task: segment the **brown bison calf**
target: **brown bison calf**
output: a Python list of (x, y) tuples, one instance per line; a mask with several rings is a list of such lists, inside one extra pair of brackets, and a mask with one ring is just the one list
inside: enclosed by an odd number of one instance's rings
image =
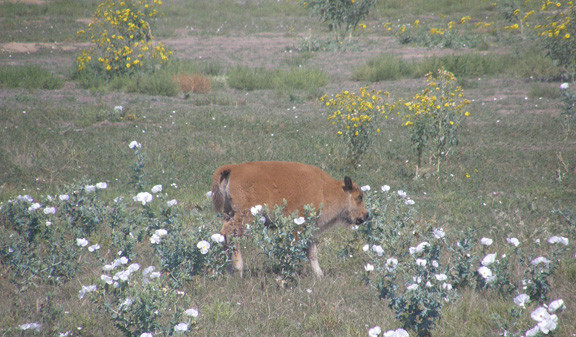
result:
[[(368, 213), (363, 203), (363, 192), (347, 177), (342, 181), (336, 180), (318, 168), (295, 162), (250, 162), (241, 164), (223, 166), (214, 171), (212, 190), (212, 202), (216, 211), (222, 213), (224, 222), (221, 232), (229, 242), (230, 236), (242, 235), (245, 225), (253, 220), (250, 208), (257, 205), (267, 205), (271, 209), (276, 205), (282, 206), (286, 202), (284, 212), (287, 216), (297, 211), (301, 213), (305, 205), (321, 208), (317, 224), (319, 234), (337, 224), (361, 224), (367, 219)], [(312, 242), (306, 251), (313, 270), (318, 277), (324, 275), (318, 263), (318, 252), (316, 244)], [(236, 246), (233, 256), (233, 267), (242, 273), (243, 263), (240, 251)]]

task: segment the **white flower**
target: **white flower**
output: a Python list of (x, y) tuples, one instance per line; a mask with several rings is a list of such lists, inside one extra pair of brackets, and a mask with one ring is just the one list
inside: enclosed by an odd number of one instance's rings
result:
[(101, 248), (99, 244), (95, 244), (93, 245), (88, 247), (88, 251), (90, 252), (94, 252), (95, 250), (99, 250)]
[(43, 211), (45, 215), (51, 214), (55, 214), (56, 212), (56, 208), (54, 207), (46, 207)]
[(157, 185), (153, 186), (153, 187), (151, 191), (152, 193), (156, 194), (162, 191), (162, 185)]
[(370, 272), (374, 270), (374, 266), (372, 264), (368, 263), (364, 266), (364, 267), (367, 272)]
[(492, 245), (493, 241), (492, 239), (484, 237), (484, 239), (483, 237), (480, 241), (480, 243), (483, 245), (488, 246)]
[(380, 257), (382, 256), (384, 251), (382, 247), (383, 246), (377, 245), (373, 245), (372, 250)]
[(439, 266), (439, 264), (437, 260), (433, 260), (432, 263), (433, 267), (438, 268)]
[(205, 194), (205, 195), (207, 198), (211, 198), (212, 196), (212, 191), (210, 191)]
[(415, 283), (410, 285), (407, 288), (407, 290), (414, 290), (418, 289), (419, 285), (418, 287), (418, 284)]
[(210, 245), (208, 241), (203, 240), (199, 242), (198, 242), (197, 246), (200, 250), (201, 254), (207, 254), (208, 250), (210, 249)]
[(413, 205), (415, 204), (414, 200), (410, 199), (406, 199), (408, 200), (405, 200), (405, 204), (408, 205)]
[(223, 243), (225, 240), (225, 236), (219, 233), (216, 233), (212, 235), (211, 238), (212, 241), (218, 243)]
[(375, 337), (380, 335), (381, 333), (381, 328), (378, 326), (374, 326), (373, 328), (369, 329), (368, 333), (369, 337)]
[(142, 337), (153, 337), (153, 334), (148, 332), (144, 333), (143, 333), (139, 336)]
[(159, 229), (155, 231), (155, 234), (161, 237), (162, 237), (168, 234), (167, 230), (163, 229)]
[(87, 239), (83, 238), (77, 238), (76, 241), (77, 245), (81, 247), (85, 247), (86, 246), (90, 243), (89, 242)]
[(150, 239), (150, 242), (153, 244), (159, 244), (161, 240), (161, 237), (159, 235), (155, 234), (153, 234)]
[(108, 186), (106, 182), (100, 182), (95, 185), (95, 187), (98, 189), (107, 189)]
[(95, 191), (96, 189), (97, 188), (93, 185), (86, 185), (84, 188), (87, 193), (90, 193)]
[(429, 247), (429, 243), (424, 241), (425, 242), (420, 243), (418, 246), (414, 247), (410, 247), (409, 250), (410, 254), (413, 255), (419, 253), (421, 253), (428, 245)]
[(397, 192), (398, 196), (402, 197), (400, 198), (405, 198), (407, 196), (406, 192), (402, 190), (398, 190)]
[(141, 144), (134, 140), (135, 141), (133, 141), (129, 144), (129, 148), (131, 149), (140, 148), (143, 146)]
[(69, 200), (69, 195), (65, 194), (63, 195), (59, 195), (59, 199), (62, 201), (66, 201)]
[(31, 196), (27, 195), (20, 195), (16, 197), (17, 200), (22, 201), (26, 201), (30, 203), (32, 203), (34, 200)]
[(443, 274), (436, 274), (435, 277), (438, 281), (445, 281), (447, 279), (447, 275), (442, 273)]
[(520, 243), (520, 242), (517, 238), (513, 237), (514, 238), (508, 238), (506, 239), (507, 243), (509, 243), (515, 246), (516, 248)]
[(186, 315), (192, 317), (197, 317), (199, 314), (198, 310), (191, 308), (189, 310), (188, 308), (185, 312)]
[(155, 267), (154, 266), (150, 266), (146, 268), (142, 271), (143, 276), (146, 277), (147, 277), (154, 271)]
[[(537, 326), (539, 327), (540, 331), (546, 334), (556, 329), (558, 321), (558, 318), (556, 314), (551, 315), (542, 307), (538, 307), (531, 315), (532, 319), (538, 322)], [(538, 310), (542, 308), (544, 310)]]
[(531, 318), (535, 321), (540, 322), (549, 318), (550, 315), (546, 309), (547, 308), (541, 307), (537, 307), (531, 314)]
[(388, 258), (386, 262), (385, 266), (388, 271), (391, 271), (395, 269), (398, 264), (398, 260), (395, 258)]
[(526, 294), (521, 294), (517, 296), (513, 300), (515, 304), (521, 307), (525, 308), (525, 305), (529, 303), (530, 299), (530, 297)]
[(370, 244), (365, 244), (362, 248), (364, 252), (368, 252), (369, 248), (370, 248), (369, 245)]
[(160, 272), (154, 272), (150, 273), (150, 279), (153, 279), (158, 278), (162, 275), (161, 274)]
[(381, 188), (382, 192), (387, 192), (391, 190), (389, 189), (391, 189), (389, 185), (383, 185)]
[(564, 301), (561, 299), (559, 299), (552, 302), (548, 305), (548, 311), (551, 313), (553, 313), (560, 309), (564, 309), (565, 308)]
[(383, 337), (409, 337), (409, 335), (407, 331), (403, 329), (399, 328), (401, 329), (386, 331), (383, 335)]
[(527, 331), (525, 336), (528, 337), (532, 337), (537, 336), (537, 335), (540, 331), (538, 324), (531, 329)]
[(33, 204), (28, 208), (29, 212), (32, 212), (42, 207), (41, 206), (39, 203), (35, 203)]
[(498, 254), (494, 253), (492, 254), (487, 254), (484, 258), (481, 263), (484, 266), (488, 266), (495, 262), (496, 256)]
[(120, 304), (121, 308), (123, 306), (128, 307), (133, 304), (133, 300), (129, 298), (127, 298)]
[(85, 294), (96, 290), (96, 285), (91, 285), (89, 286), (82, 286), (81, 290), (79, 292), (79, 296), (78, 294), (79, 299), (84, 299), (82, 298), (86, 295)]
[(560, 88), (563, 90), (565, 90), (569, 88), (569, 83), (565, 83), (567, 82), (563, 83), (560, 85)]
[(534, 266), (536, 266), (540, 264), (540, 263), (544, 263), (544, 264), (548, 265), (551, 261), (544, 257), (540, 256), (531, 261), (531, 264)]
[(174, 331), (176, 332), (187, 331), (188, 329), (188, 325), (185, 323), (179, 323), (174, 327)]
[(251, 213), (254, 217), (255, 216), (262, 211), (263, 208), (262, 205), (258, 205), (251, 207)]
[(491, 270), (485, 266), (483, 266), (478, 269), (478, 273), (488, 282), (491, 282), (493, 279), (494, 281), (493, 275)]
[(425, 267), (427, 263), (427, 260), (423, 259), (416, 259), (416, 263), (418, 266)]
[(119, 105), (114, 107), (115, 112), (122, 112), (123, 110), (123, 106)]
[(450, 290), (452, 289), (452, 285), (450, 283), (446, 283), (446, 282), (442, 284), (442, 288), (446, 290)]
[(299, 217), (293, 220), (296, 225), (301, 225), (305, 222), (305, 218), (303, 217)]
[(110, 285), (113, 283), (113, 279), (110, 276), (106, 275), (101, 275), (100, 279)]
[(140, 269), (140, 265), (138, 263), (134, 263), (130, 265), (127, 270), (131, 273), (132, 273)]
[(443, 238), (445, 235), (445, 231), (444, 233), (443, 228), (435, 228), (432, 233), (434, 237), (434, 238), (439, 239)]
[(549, 238), (548, 243), (552, 244), (559, 243), (560, 243), (566, 246), (569, 244), (569, 239), (565, 237), (557, 236), (553, 236)]
[(362, 186), (360, 189), (364, 192), (370, 191), (370, 186), (368, 185), (364, 185), (366, 186)]
[(33, 330), (40, 331), (41, 327), (41, 324), (39, 323), (27, 323), (19, 326), (20, 329), (23, 330)]
[(178, 201), (176, 199), (172, 199), (174, 200), (171, 200), (167, 202), (167, 206), (170, 207), (174, 206), (178, 204)]
[(153, 200), (153, 195), (147, 192), (140, 192), (134, 197), (133, 198), (135, 202), (141, 202), (143, 206), (144, 205), (145, 205)]

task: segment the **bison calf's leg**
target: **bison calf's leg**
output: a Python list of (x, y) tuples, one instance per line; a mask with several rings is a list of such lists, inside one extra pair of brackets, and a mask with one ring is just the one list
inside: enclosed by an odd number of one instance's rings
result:
[(312, 242), (309, 246), (307, 250), (307, 254), (309, 261), (310, 259), (311, 266), (317, 277), (323, 277), (323, 272), (321, 268), (320, 267), (318, 260), (318, 249), (316, 243)]
[(243, 266), (244, 268), (242, 256), (239, 247), (234, 247), (232, 257), (232, 271), (236, 271), (239, 273), (240, 277), (243, 277)]

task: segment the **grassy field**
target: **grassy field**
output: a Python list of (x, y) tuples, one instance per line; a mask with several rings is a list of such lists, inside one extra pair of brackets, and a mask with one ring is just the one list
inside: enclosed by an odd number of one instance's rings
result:
[[(507, 237), (518, 237), (522, 248), (515, 256), (529, 260), (550, 250), (548, 238), (557, 234), (570, 240), (549, 280), (549, 301), (562, 298), (567, 308), (559, 314), (555, 336), (573, 336), (576, 332), (576, 268), (574, 244), (576, 237), (576, 124), (566, 122), (558, 71), (539, 45), (510, 32), (480, 31), (473, 24), (459, 28), (476, 46), (471, 48), (428, 48), (416, 43), (401, 44), (393, 34), (398, 26), (419, 20), (435, 26), (470, 15), (473, 22), (504, 22), (495, 7), (484, 1), (379, 1), (365, 22), (366, 28), (357, 30), (352, 40), (338, 46), (327, 26), (292, 1), (251, 0), (165, 1), (153, 35), (175, 52), (170, 62), (155, 73), (112, 81), (75, 75), (76, 58), (89, 41), (75, 32), (85, 28), (99, 1), (51, 0), (34, 2), (1, 0), (0, 5), (0, 131), (0, 202), (5, 206), (19, 195), (29, 195), (37, 201), (69, 192), (68, 186), (106, 182), (108, 187), (98, 194), (103, 203), (120, 196), (132, 200), (135, 154), (128, 144), (137, 140), (145, 157), (143, 182), (147, 191), (161, 183), (168, 198), (178, 200), (179, 225), (190, 231), (202, 225), (217, 233), (220, 219), (214, 214), (205, 195), (210, 190), (212, 172), (221, 165), (259, 160), (299, 161), (320, 167), (339, 180), (348, 174), (359, 186), (368, 185), (375, 194), (383, 184), (408, 193), (418, 210), (413, 225), (443, 228), (451, 245), (465, 232), (476, 242), (485, 236), (494, 239), (493, 246), (473, 248), (481, 261), (484, 253), (508, 253)], [(384, 299), (363, 280), (367, 258), (356, 241), (356, 250), (345, 260), (339, 252), (352, 237), (352, 230), (341, 228), (326, 234), (320, 241), (320, 263), (327, 276), (318, 280), (307, 265), (295, 284), (283, 289), (254, 244), (247, 241), (245, 278), (229, 275), (217, 278), (194, 276), (175, 287), (166, 279), (166, 288), (185, 292), (185, 304), (199, 310), (191, 336), (367, 336), (368, 329), (378, 324), (384, 331), (402, 327)], [(346, 165), (346, 145), (327, 119), (330, 113), (318, 98), (345, 90), (356, 91), (363, 86), (390, 92), (390, 97), (407, 99), (426, 86), (425, 74), (442, 66), (454, 73), (471, 104), (458, 144), (438, 172), (426, 164), (415, 178), (415, 155), (398, 115), (378, 120), (379, 133), (374, 136), (372, 147), (355, 170)], [(77, 294), (83, 285), (100, 284), (101, 266), (117, 258), (111, 228), (100, 221), (87, 239), (102, 246), (97, 257), (85, 251), (72, 252), (77, 270), (69, 279), (46, 280), (31, 267), (18, 274), (9, 251), (16, 226), (8, 215), (0, 215), (0, 290), (0, 335), (5, 336), (117, 336), (128, 335), (112, 325), (113, 320), (103, 308)], [(459, 288), (457, 297), (445, 304), (432, 336), (497, 336), (503, 333), (495, 315), (511, 320), (512, 299), (522, 291), (521, 285), (511, 294), (501, 294), (495, 289)], [(144, 267), (159, 263), (147, 237), (134, 243), (132, 258)], [(534, 302), (509, 330), (524, 333), (535, 324), (528, 314), (540, 304)], [(183, 90), (194, 75), (201, 75), (211, 83), (200, 92)], [(41, 331), (19, 329), (19, 325), (34, 322), (42, 323)], [(523, 276), (520, 267), (511, 269), (512, 279), (520, 281)], [(159, 215), (159, 204), (152, 205), (153, 213)], [(411, 242), (418, 244), (417, 232)]]

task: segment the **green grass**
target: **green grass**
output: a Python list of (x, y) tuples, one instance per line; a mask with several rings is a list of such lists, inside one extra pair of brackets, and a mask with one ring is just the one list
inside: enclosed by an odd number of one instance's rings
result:
[(37, 65), (27, 65), (25, 66), (19, 66), (5, 67), (0, 70), (0, 88), (15, 88), (38, 89), (62, 89), (64, 82), (62, 78), (58, 78), (48, 71)]
[(279, 92), (285, 92), (295, 90), (302, 90), (311, 93), (315, 92), (321, 87), (325, 86), (328, 82), (328, 78), (326, 73), (318, 69), (294, 67), (287, 70), (271, 70), (263, 68), (252, 68), (237, 66), (229, 71), (227, 82), (230, 87), (249, 91), (261, 89), (274, 89)]
[(558, 77), (558, 70), (554, 68), (552, 60), (546, 57), (540, 52), (530, 52), (523, 55), (467, 53), (461, 55), (433, 56), (420, 59), (405, 59), (392, 54), (385, 54), (367, 61), (365, 65), (358, 66), (354, 71), (353, 76), (354, 80), (375, 82), (387, 80), (396, 80), (402, 78), (413, 78), (420, 77), (442, 67), (453, 73), (458, 78), (462, 79), (485, 76), (493, 76), (505, 73), (515, 77), (528, 78), (554, 79)]
[[(180, 0), (164, 3), (165, 16), (157, 21), (156, 39), (172, 42), (177, 53), (172, 63), (140, 78), (120, 78), (108, 83), (98, 76), (70, 78), (76, 54), (67, 52), (19, 54), (0, 53), (0, 201), (4, 202), (21, 194), (53, 196), (75, 180), (107, 181), (110, 187), (103, 196), (110, 200), (127, 192), (133, 155), (127, 144), (134, 140), (141, 142), (147, 158), (145, 170), (148, 187), (161, 183), (170, 197), (178, 200), (186, 227), (218, 222), (204, 195), (210, 188), (212, 173), (219, 165), (257, 160), (292, 160), (319, 166), (338, 179), (349, 173), (355, 182), (378, 190), (383, 183), (408, 192), (415, 199), (420, 222), (445, 229), (448, 239), (469, 228), (496, 241), (486, 252), (501, 252), (507, 236), (515, 235), (527, 245), (535, 239), (564, 234), (575, 243), (574, 226), (551, 211), (556, 208), (573, 210), (576, 191), (574, 124), (568, 135), (562, 124), (559, 84), (553, 64), (537, 46), (494, 37), (485, 52), (460, 50), (439, 52), (401, 45), (373, 23), (426, 18), (432, 12), (457, 18), (473, 12), (499, 20), (489, 3), (473, 1), (380, 1), (368, 21), (370, 30), (355, 42), (356, 49), (286, 54), (308, 31), (317, 40), (333, 38), (329, 31), (293, 2), (216, 0), (187, 2)], [(344, 261), (338, 253), (352, 231), (337, 228), (320, 240), (320, 263), (328, 276), (317, 281), (308, 267), (295, 287), (283, 290), (275, 280), (276, 275), (264, 267), (262, 254), (251, 244), (243, 251), (247, 269), (244, 280), (230, 275), (221, 279), (197, 278), (181, 287), (200, 312), (197, 335), (290, 336), (366, 336), (368, 328), (379, 324), (384, 331), (400, 327), (385, 301), (379, 300), (375, 291), (362, 282), (364, 259), (360, 252)], [(408, 137), (396, 116), (378, 122), (381, 131), (359, 169), (349, 172), (344, 164), (345, 144), (336, 136), (318, 97), (366, 85), (391, 92), (394, 98), (408, 97), (422, 90), (426, 82), (420, 77), (441, 65), (454, 72), (464, 85), (466, 97), (473, 101), (459, 143), (438, 174), (414, 180), (415, 160)], [(95, 261), (81, 261), (79, 276), (58, 286), (42, 283), (19, 289), (8, 266), (0, 262), (0, 288), (5, 290), (0, 301), (0, 335), (26, 335), (17, 325), (37, 321), (46, 324), (42, 334), (55, 335), (82, 327), (82, 335), (121, 336), (102, 312), (98, 312), (91, 302), (78, 300), (79, 285), (98, 282), (100, 271)], [(77, 19), (89, 17), (97, 2), (50, 1), (42, 6), (0, 2), (0, 42), (76, 41)], [(484, 336), (500, 334), (491, 313), (507, 316), (512, 300), (489, 291), (463, 291), (460, 298), (449, 304), (433, 336)], [(559, 337), (573, 334), (576, 268), (572, 256), (564, 256), (561, 269), (554, 275), (551, 299), (563, 298), (569, 308), (559, 315)], [(286, 44), (264, 57), (256, 47), (238, 55), (222, 55), (217, 47), (221, 36), (260, 39), (265, 43), (268, 36), (286, 38)], [(180, 73), (204, 73), (212, 79), (212, 92), (183, 99), (173, 86), (173, 75)], [(213, 54), (202, 53), (205, 61), (199, 62), (193, 45), (182, 46), (189, 37), (214, 40)], [(137, 253), (151, 264), (157, 263), (146, 241), (135, 248)], [(96, 233), (92, 239), (106, 241), (106, 233)], [(534, 323), (525, 316), (521, 323), (526, 327)], [(6, 219), (0, 217), (0, 227), (6, 227)], [(117, 113), (114, 106), (123, 106), (122, 114)], [(111, 260), (117, 252), (104, 252)]]

